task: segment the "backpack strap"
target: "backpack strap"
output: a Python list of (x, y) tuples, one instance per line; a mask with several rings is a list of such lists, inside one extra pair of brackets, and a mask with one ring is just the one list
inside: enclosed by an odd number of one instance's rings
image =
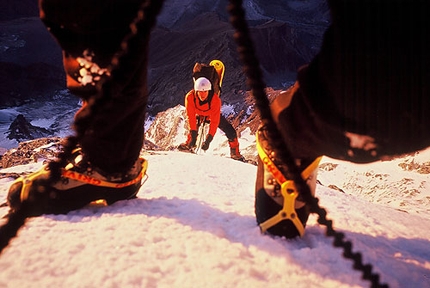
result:
[[(206, 110), (200, 110), (205, 112), (210, 110), (211, 108), (211, 104), (214, 93), (214, 91), (210, 89), (207, 100), (208, 105), (208, 109)], [(201, 101), (198, 98), (197, 94), (195, 90), (191, 90), (193, 91), (193, 96), (194, 106), (197, 107), (197, 101)]]

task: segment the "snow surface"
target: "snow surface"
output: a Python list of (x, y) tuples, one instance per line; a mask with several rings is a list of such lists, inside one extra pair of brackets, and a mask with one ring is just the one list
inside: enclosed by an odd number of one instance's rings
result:
[[(332, 247), (332, 238), (325, 237), (325, 228), (316, 223), (316, 216), (311, 215), (303, 238), (291, 240), (261, 234), (254, 217), (254, 186), (256, 166), (236, 161), (217, 155), (199, 155), (177, 152), (143, 152), (143, 156), (149, 160), (148, 177), (136, 199), (117, 203), (108, 207), (89, 207), (63, 215), (49, 215), (28, 219), (25, 225), (0, 256), (0, 287), (284, 287), (370, 287), (370, 282), (361, 280), (361, 272), (352, 269), (352, 261), (343, 258), (341, 249)], [(381, 275), (381, 282), (394, 287), (430, 287), (430, 208), (429, 174), (421, 174), (414, 170), (403, 170), (398, 163), (414, 163), (411, 167), (423, 167), (429, 158), (430, 149), (418, 154), (387, 162), (359, 165), (323, 158), (319, 171), (321, 185), (317, 185), (317, 196), (322, 207), (326, 208), (336, 230), (344, 233), (353, 244), (353, 251), (363, 253), (363, 263), (373, 264), (373, 272)], [(0, 172), (35, 171), (43, 164), (40, 162), (1, 170)], [(0, 201), (4, 201), (12, 179), (0, 179)], [(7, 208), (1, 208), (0, 213), (6, 213)]]

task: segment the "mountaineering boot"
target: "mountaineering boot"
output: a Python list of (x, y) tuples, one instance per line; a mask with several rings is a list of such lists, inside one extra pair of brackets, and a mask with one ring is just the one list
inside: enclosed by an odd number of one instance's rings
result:
[[(288, 179), (288, 167), (277, 158), (269, 142), (267, 135), (267, 131), (263, 125), (257, 132), (257, 147), (259, 155), (257, 172), (255, 198), (255, 210), (256, 218), (262, 232), (269, 232), (270, 234), (288, 238), (293, 238), (297, 236), (303, 236), (305, 226), (310, 213), (310, 209), (296, 189), (293, 181)], [(321, 158), (310, 160), (306, 159), (296, 160), (302, 175), (309, 187), (313, 196), (315, 194), (317, 170)]]
[(186, 151), (190, 150), (196, 146), (197, 136), (198, 135), (197, 130), (190, 130), (189, 134), (187, 135), (187, 139), (185, 143), (183, 143), (178, 146), (178, 150), (185, 151)]
[(23, 202), (26, 202), (29, 216), (38, 216), (44, 214), (64, 214), (83, 207), (92, 202), (100, 200), (109, 205), (117, 201), (135, 198), (142, 184), (142, 179), (146, 175), (147, 161), (142, 158), (137, 159), (132, 167), (125, 173), (108, 174), (93, 166), (87, 161), (82, 153), (80, 148), (74, 150), (71, 158), (66, 166), (62, 168), (61, 175), (61, 179), (55, 182), (48, 180), (50, 173), (49, 167), (47, 164), (38, 171), (22, 177), (18, 178), (11, 186), (8, 193), (7, 200), (11, 213), (21, 208)]
[(229, 140), (230, 154), (231, 158), (235, 160), (244, 161), (245, 161), (245, 159), (240, 153), (239, 148), (239, 144), (238, 139), (237, 137), (232, 140)]

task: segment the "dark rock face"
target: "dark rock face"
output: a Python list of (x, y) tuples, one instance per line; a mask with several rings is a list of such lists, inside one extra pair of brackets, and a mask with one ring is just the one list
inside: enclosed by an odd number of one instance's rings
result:
[[(240, 109), (244, 108), (243, 91), (248, 89), (233, 36), (235, 32), (229, 21), (227, 9), (228, 0), (211, 1), (191, 0), (185, 1), (167, 0), (151, 35), (148, 81), (149, 87), (148, 112), (152, 115), (178, 104), (184, 104), (184, 96), (192, 87), (192, 68), (196, 62), (208, 62), (214, 59), (222, 60), (226, 67), (222, 97), (223, 103), (235, 105)], [(42, 100), (54, 91), (65, 88), (65, 76), (62, 66), (61, 51), (38, 17), (37, 0), (2, 0), (0, 6), (0, 108), (23, 103), (29, 99)], [(244, 2), (251, 35), (254, 41), (254, 45), (267, 86), (277, 88), (288, 87), (295, 79), (297, 68), (306, 63), (317, 53), (324, 29), (328, 24), (328, 9), (324, 0), (295, 1), (273, 0), (250, 0)]]
[(0, 3), (0, 21), (5, 21), (12, 20), (17, 18), (32, 17), (38, 16), (38, 0), (2, 0)]
[(6, 137), (12, 140), (14, 139), (19, 142), (38, 138), (47, 137), (53, 134), (49, 131), (47, 129), (31, 125), (25, 118), (22, 114), (19, 114), (9, 127), (8, 136)]
[(10, 21), (0, 22), (0, 108), (20, 105), (32, 99), (36, 99), (40, 101), (48, 99), (56, 90), (60, 90), (65, 88), (65, 76), (62, 64), (61, 51), (38, 17), (32, 18), (23, 18), (15, 19)]
[[(248, 89), (234, 38), (235, 31), (229, 22), (229, 15), (226, 9), (229, 1), (223, 0), (213, 2), (209, 5), (202, 1), (196, 1), (189, 5), (179, 5), (172, 0), (167, 2), (158, 20), (158, 28), (152, 32), (151, 40), (149, 82), (150, 86), (149, 107), (149, 112), (153, 115), (177, 104), (184, 104), (184, 96), (192, 87), (191, 71), (195, 62), (208, 62), (215, 58), (224, 62), (226, 69), (221, 98), (224, 103), (239, 105), (238, 110), (246, 108), (243, 90)], [(328, 8), (324, 0), (297, 1), (282, 1), (253, 0), (243, 2), (247, 14), (250, 32), (266, 85), (277, 89), (288, 87), (295, 81), (297, 68), (309, 62), (318, 51), (325, 29), (329, 23)]]
[(64, 80), (62, 76), (64, 74), (62, 69), (46, 63), (36, 63), (26, 66), (21, 66), (14, 63), (0, 62), (0, 77), (1, 81), (0, 100), (0, 108), (14, 106), (18, 106), (29, 101), (35, 100), (39, 101), (50, 100), (50, 95), (57, 91), (65, 88)]

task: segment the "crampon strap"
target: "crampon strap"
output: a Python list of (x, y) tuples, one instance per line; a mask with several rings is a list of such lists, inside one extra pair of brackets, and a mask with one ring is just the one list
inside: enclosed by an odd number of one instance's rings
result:
[[(282, 173), (270, 158), (260, 144), (258, 134), (257, 132), (256, 138), (257, 148), (259, 156), (263, 164), (281, 186), (281, 193), (283, 197), (283, 208), (274, 216), (259, 225), (262, 233), (266, 232), (270, 228), (283, 220), (290, 220), (294, 224), (300, 235), (302, 237), (305, 229), (296, 212), (295, 207), (295, 201), (299, 194), (296, 188), (293, 180), (288, 180)], [(301, 175), (304, 180), (308, 179), (313, 171), (317, 168), (322, 157), (317, 157), (307, 168), (302, 171)]]
[(112, 182), (106, 181), (99, 179), (94, 178), (87, 175), (83, 174), (77, 172), (63, 169), (62, 176), (71, 179), (78, 181), (96, 186), (99, 186), (113, 188), (121, 188), (133, 185), (140, 181), (146, 173), (147, 168), (148, 164), (147, 160), (143, 158), (139, 158), (142, 160), (142, 167), (140, 173), (133, 179), (127, 182), (119, 183)]
[[(141, 181), (146, 172), (148, 165), (147, 159), (141, 158), (142, 162), (142, 167), (140, 173), (133, 179), (127, 182), (122, 183), (118, 183), (106, 181), (99, 179), (94, 178), (84, 174), (78, 173), (79, 172), (63, 169), (62, 172), (62, 176), (71, 179), (78, 181), (96, 186), (106, 187), (113, 188), (121, 188), (133, 185)], [(21, 191), (20, 197), (21, 201), (22, 201), (28, 198), (32, 184), (35, 179), (49, 179), (50, 171), (46, 169), (41, 169), (40, 171), (24, 177), (17, 180), (22, 180), (23, 185)]]

